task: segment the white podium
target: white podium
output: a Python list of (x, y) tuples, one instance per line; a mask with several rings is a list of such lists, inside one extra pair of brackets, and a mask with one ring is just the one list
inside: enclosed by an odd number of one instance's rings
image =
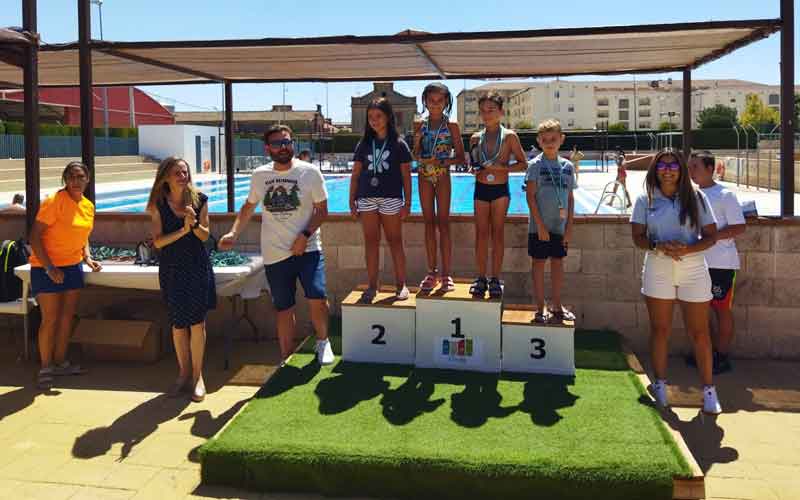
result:
[(533, 324), (534, 309), (529, 306), (507, 306), (502, 317), (503, 342), (502, 347), (502, 370), (506, 372), (543, 373), (562, 375), (575, 375), (574, 349), (574, 322), (564, 322), (560, 324)]
[(418, 293), (416, 303), (416, 349), (415, 366), (422, 368), (443, 368), (498, 373), (501, 369), (501, 316), (502, 304), (500, 299), (475, 299), (469, 293), (469, 284), (457, 282), (455, 292), (443, 293), (437, 289), (428, 294)]
[(359, 290), (351, 292), (342, 303), (342, 359), (346, 361), (376, 363), (413, 364), (415, 359), (415, 298), (412, 294), (407, 301), (396, 301), (394, 291), (386, 289), (379, 292), (371, 304), (363, 304), (358, 302), (363, 291)]

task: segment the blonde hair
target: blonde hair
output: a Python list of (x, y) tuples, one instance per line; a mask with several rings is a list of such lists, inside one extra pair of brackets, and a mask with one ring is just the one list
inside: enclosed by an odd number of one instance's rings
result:
[(196, 207), (199, 203), (199, 193), (192, 183), (191, 170), (188, 163), (183, 158), (170, 156), (161, 161), (158, 168), (155, 180), (150, 193), (146, 208), (147, 211), (155, 210), (158, 202), (165, 199), (169, 194), (170, 190), (167, 178), (171, 169), (179, 163), (182, 162), (187, 166), (188, 180), (186, 191), (184, 194), (184, 203)]
[(559, 121), (555, 119), (547, 119), (540, 123), (537, 128), (537, 134), (548, 132), (555, 132), (562, 133), (561, 125)]

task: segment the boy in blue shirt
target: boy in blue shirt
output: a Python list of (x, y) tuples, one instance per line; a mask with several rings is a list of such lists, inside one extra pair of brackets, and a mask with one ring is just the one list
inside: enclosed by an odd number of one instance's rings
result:
[[(532, 260), (532, 273), (537, 311), (534, 318), (535, 322), (544, 323), (549, 319), (559, 323), (565, 320), (574, 321), (575, 315), (564, 308), (561, 301), (561, 291), (564, 277), (563, 260), (566, 255), (571, 234), (574, 212), (573, 191), (576, 187), (575, 170), (573, 164), (568, 160), (559, 156), (558, 152), (565, 139), (559, 121), (550, 119), (543, 122), (537, 127), (537, 141), (543, 152), (530, 161), (525, 178), (527, 198), (530, 214), (528, 252)], [(545, 265), (548, 258), (551, 262), (552, 304), (549, 314), (545, 311), (544, 282)]]

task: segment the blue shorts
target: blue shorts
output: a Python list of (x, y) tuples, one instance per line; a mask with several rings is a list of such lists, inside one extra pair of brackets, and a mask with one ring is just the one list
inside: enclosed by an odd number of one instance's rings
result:
[(326, 299), (325, 259), (320, 251), (312, 251), (299, 256), (292, 256), (282, 261), (265, 266), (266, 277), (269, 284), (273, 303), (277, 311), (285, 311), (295, 306), (296, 283), (299, 278), (307, 299)]
[(85, 288), (82, 266), (82, 262), (71, 266), (61, 266), (57, 267), (64, 273), (64, 281), (60, 284), (54, 283), (46, 273), (45, 268), (41, 267), (31, 267), (31, 292), (34, 297), (40, 293), (58, 293), (76, 289)]

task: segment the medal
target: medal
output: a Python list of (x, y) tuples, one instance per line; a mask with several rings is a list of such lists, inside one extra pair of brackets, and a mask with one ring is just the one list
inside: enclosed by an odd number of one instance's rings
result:
[(378, 187), (379, 185), (379, 180), (377, 177), (373, 176), (370, 181), (371, 186), (374, 187)]
[(492, 174), (488, 174), (486, 178), (488, 182), (493, 182), (495, 179), (494, 175)]
[(567, 210), (564, 208), (559, 207), (559, 216), (562, 220), (567, 218)]
[(486, 133), (485, 131), (480, 135), (479, 144), (479, 150), (482, 164), (491, 163), (495, 162), (499, 155), (502, 144), (503, 132), (503, 127), (501, 124), (497, 137), (496, 145), (493, 157), (489, 159), (486, 151), (485, 138)]

